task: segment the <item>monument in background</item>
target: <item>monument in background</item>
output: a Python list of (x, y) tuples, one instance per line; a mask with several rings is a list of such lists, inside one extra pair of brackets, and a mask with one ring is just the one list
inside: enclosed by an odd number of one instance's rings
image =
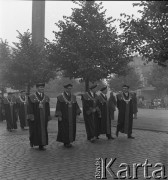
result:
[(45, 0), (41, 1), (33, 0), (32, 3), (32, 37), (33, 43), (40, 45), (43, 45), (44, 41), (45, 33)]

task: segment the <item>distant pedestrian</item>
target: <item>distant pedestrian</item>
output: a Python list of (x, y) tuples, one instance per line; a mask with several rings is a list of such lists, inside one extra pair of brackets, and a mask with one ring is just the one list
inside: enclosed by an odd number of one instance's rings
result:
[(28, 127), (27, 114), (28, 103), (28, 99), (26, 95), (26, 91), (25, 90), (21, 90), (20, 92), (20, 96), (19, 94), (17, 99), (18, 113), (20, 122), (20, 126), (23, 131), (25, 127)]
[(97, 136), (99, 136), (100, 120), (101, 114), (100, 110), (98, 106), (98, 101), (97, 97), (96, 90), (97, 85), (93, 85), (91, 86), (90, 86), (88, 91), (86, 93), (82, 95), (83, 113), (85, 125), (87, 135), (87, 139), (92, 142), (93, 142), (100, 137)]
[(17, 129), (17, 108), (16, 99), (13, 95), (13, 93), (9, 92), (7, 97), (3, 99), (5, 100), (2, 102), (4, 102), (5, 116), (7, 124), (7, 130), (11, 132), (13, 129)]
[(73, 86), (72, 84), (68, 84), (64, 86), (64, 92), (60, 95), (57, 98), (57, 102), (56, 107), (55, 116), (58, 117), (58, 130), (57, 141), (60, 142), (64, 143), (64, 146), (67, 148), (73, 147), (72, 146), (71, 142), (75, 141), (76, 135), (76, 119), (77, 115), (80, 115), (81, 111), (78, 105), (76, 98), (76, 96), (71, 93), (71, 90)]
[(117, 99), (118, 117), (118, 121), (116, 131), (116, 136), (118, 137), (119, 132), (127, 134), (127, 137), (133, 139), (135, 138), (132, 135), (133, 116), (133, 102), (132, 97), (129, 91), (129, 86), (127, 85), (123, 85), (123, 89), (122, 93), (121, 93), (117, 95)]
[(29, 122), (29, 135), (30, 145), (31, 147), (35, 146), (39, 146), (39, 150), (45, 150), (44, 146), (48, 145), (48, 130), (47, 132), (48, 121), (51, 119), (50, 114), (50, 107), (49, 102), (50, 100), (48, 96), (44, 94), (44, 90), (45, 84), (43, 83), (39, 83), (37, 84), (36, 85), (36, 91), (35, 93), (30, 95), (28, 99), (28, 103), (29, 103), (28, 107), (27, 118)]
[(4, 122), (2, 121), (5, 120), (5, 116), (4, 103), (4, 98), (1, 92), (0, 94), (0, 122)]
[(164, 98), (165, 109), (167, 109), (168, 107), (168, 95), (166, 93), (166, 96)]
[(137, 103), (137, 97), (135, 92), (133, 92), (132, 95), (133, 109), (133, 113), (134, 117), (132, 118), (137, 119), (138, 106)]

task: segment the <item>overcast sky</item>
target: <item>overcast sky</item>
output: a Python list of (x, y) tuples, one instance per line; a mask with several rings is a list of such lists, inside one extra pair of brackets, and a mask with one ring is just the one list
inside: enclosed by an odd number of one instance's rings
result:
[[(31, 32), (32, 10), (32, 1), (27, 1), (19, 0), (21, 1), (11, 0), (0, 0), (0, 38), (5, 39), (9, 42), (10, 45), (12, 45), (12, 42), (17, 42), (17, 37), (16, 39), (17, 34), (16, 30), (18, 30), (22, 33), (30, 29), (30, 33)], [(45, 37), (49, 39), (49, 40), (53, 40), (55, 35), (51, 32), (56, 29), (55, 23), (59, 20), (63, 19), (63, 15), (70, 16), (72, 11), (71, 8), (76, 7), (76, 5), (70, 1), (46, 1), (45, 8)], [(125, 13), (130, 15), (133, 14), (137, 17), (141, 16), (137, 13), (137, 8), (133, 7), (132, 4), (136, 2), (134, 1), (103, 1), (104, 10), (105, 9), (107, 9), (106, 15), (107, 17), (111, 16), (114, 18), (119, 18), (121, 13)]]

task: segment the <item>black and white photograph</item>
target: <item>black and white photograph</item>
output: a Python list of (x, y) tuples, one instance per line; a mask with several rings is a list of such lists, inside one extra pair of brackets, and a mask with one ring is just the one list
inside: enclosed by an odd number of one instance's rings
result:
[(47, 0), (0, 0), (0, 180), (87, 180), (106, 179), (110, 180), (121, 179), (155, 180), (160, 179), (168, 179), (168, 1), (90, 1), (84, 0), (80, 1), (72, 0), (67, 1)]

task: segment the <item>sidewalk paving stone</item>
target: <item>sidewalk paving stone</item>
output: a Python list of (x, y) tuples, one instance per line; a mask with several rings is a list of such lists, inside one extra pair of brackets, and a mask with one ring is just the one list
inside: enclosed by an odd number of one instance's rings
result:
[[(94, 143), (91, 143), (86, 140), (86, 135), (84, 123), (77, 123), (77, 136), (72, 148), (68, 149), (64, 148), (62, 144), (56, 141), (57, 131), (57, 122), (53, 120), (49, 122), (49, 144), (46, 151), (39, 151), (38, 148), (29, 148), (28, 131), (22, 131), (19, 129), (13, 132), (6, 132), (6, 123), (0, 123), (0, 180), (6, 179), (21, 180), (25, 179), (28, 180), (78, 180), (82, 179), (87, 180), (94, 180), (95, 170), (96, 170), (95, 163), (95, 159), (100, 157), (109, 159), (112, 158), (117, 158), (112, 168), (116, 172), (122, 169), (118, 166), (122, 163), (126, 163), (130, 166), (132, 175), (132, 167), (133, 163), (145, 163), (146, 158), (153, 166), (157, 163), (161, 163), (165, 165), (166, 170), (166, 174), (168, 177), (168, 134), (164, 133), (137, 130), (133, 130), (133, 134), (136, 139), (127, 139), (126, 135), (119, 134), (119, 137), (114, 140), (110, 141), (106, 139), (105, 135), (101, 135), (99, 140)], [(144, 179), (143, 174), (143, 168), (138, 168), (138, 176), (140, 180)], [(155, 168), (152, 166), (149, 171), (149, 176)], [(108, 173), (107, 175), (108, 179), (112, 179)], [(113, 126), (112, 129), (114, 135), (115, 129)]]

